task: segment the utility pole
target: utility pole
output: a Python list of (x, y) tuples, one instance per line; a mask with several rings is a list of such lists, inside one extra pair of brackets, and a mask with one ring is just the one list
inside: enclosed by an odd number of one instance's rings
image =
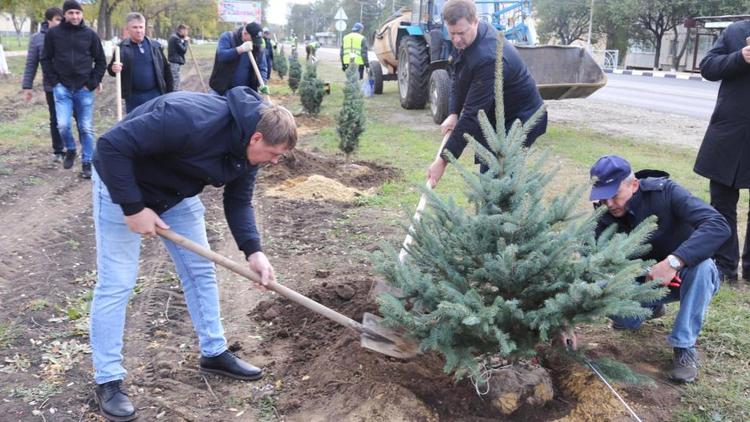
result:
[(591, 0), (590, 11), (589, 22), (587, 40), (587, 49), (590, 53), (592, 51), (591, 42), (592, 28), (593, 18), (594, 4), (594, 0)]

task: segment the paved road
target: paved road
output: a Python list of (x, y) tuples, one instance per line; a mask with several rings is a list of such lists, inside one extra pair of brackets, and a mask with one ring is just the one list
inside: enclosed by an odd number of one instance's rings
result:
[(709, 119), (714, 108), (719, 85), (718, 83), (703, 81), (684, 80), (626, 75), (608, 74), (608, 82), (606, 86), (595, 93), (589, 98), (616, 104), (621, 104), (661, 112), (665, 112), (703, 119)]

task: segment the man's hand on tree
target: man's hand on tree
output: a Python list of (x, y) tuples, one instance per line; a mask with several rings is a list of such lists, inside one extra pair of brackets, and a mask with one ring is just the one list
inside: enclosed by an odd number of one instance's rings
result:
[(264, 289), (270, 283), (276, 281), (274, 270), (265, 254), (259, 251), (250, 255), (247, 260), (249, 264), (250, 269), (254, 271), (260, 275), (261, 279), (259, 284), (255, 283)]
[(660, 280), (662, 285), (667, 286), (674, 278), (677, 273), (677, 271), (669, 265), (668, 261), (666, 259), (659, 262), (652, 267), (647, 276), (647, 280), (653, 280), (657, 279)]
[(156, 226), (165, 229), (169, 229), (169, 227), (154, 211), (149, 208), (145, 208), (137, 213), (129, 216), (125, 216), (125, 222), (129, 229), (133, 232), (148, 236), (156, 236)]
[(458, 117), (458, 115), (454, 113), (455, 114), (450, 114), (441, 124), (441, 132), (444, 137), (446, 134), (454, 129), (457, 123)]

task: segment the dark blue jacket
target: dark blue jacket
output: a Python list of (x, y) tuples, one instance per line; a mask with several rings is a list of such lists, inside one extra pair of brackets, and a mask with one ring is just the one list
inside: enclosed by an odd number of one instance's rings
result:
[(669, 176), (665, 173), (648, 170), (636, 174), (640, 183), (639, 188), (627, 203), (628, 211), (624, 217), (616, 218), (607, 212), (599, 220), (596, 230), (597, 237), (609, 226), (617, 224), (619, 232), (628, 233), (649, 216), (656, 215), (658, 219), (656, 231), (652, 233), (648, 242), (652, 249), (642, 258), (648, 260), (663, 261), (670, 253), (682, 259), (686, 267), (691, 267), (713, 256), (715, 251), (730, 237), (730, 229), (724, 217), (712, 207), (691, 194), (687, 190), (665, 177), (642, 177), (646, 175)]
[[(155, 88), (162, 94), (173, 91), (173, 78), (169, 64), (163, 52), (161, 45), (158, 41), (149, 39), (146, 36), (144, 43), (150, 46), (150, 51), (153, 65), (153, 69), (148, 71), (154, 74), (156, 84)], [(123, 66), (121, 74), (121, 90), (122, 98), (126, 100), (131, 96), (134, 78), (138, 71), (134, 69), (136, 49), (138, 49), (138, 45), (129, 38), (124, 40), (120, 43), (121, 55), (120, 60)], [(116, 74), (111, 70), (115, 59), (114, 53), (106, 71), (115, 78)]]
[[(37, 70), (41, 61), (45, 36), (48, 31), (48, 22), (43, 22), (40, 26), (39, 32), (35, 33), (30, 39), (28, 49), (24, 73), (22, 83), (22, 89), (32, 89)], [(43, 84), (45, 92), (52, 92), (53, 87), (45, 77), (43, 73)]]
[[(234, 77), (240, 62), (247, 63), (247, 74), (248, 86), (257, 92), (261, 82), (258, 79), (252, 67), (249, 63), (249, 58), (244, 52), (241, 56), (235, 48), (243, 43), (242, 38), (242, 28), (232, 32), (226, 32), (222, 33), (219, 39), (215, 56), (214, 65), (209, 81), (210, 88), (222, 95), (228, 90), (234, 87), (233, 82)], [(259, 44), (254, 44), (252, 52), (261, 75), (265, 75), (267, 70), (267, 66), (263, 49)]]
[[(478, 111), (485, 110), (492, 126), (496, 128), (495, 115), (495, 97), (494, 92), (496, 53), (498, 33), (492, 26), (480, 21), (476, 38), (472, 44), (462, 51), (452, 49), (453, 79), (449, 101), (449, 113), (460, 113), (457, 124), (449, 138), (445, 148), (458, 158), (467, 144), (463, 134), (467, 132), (486, 147), (486, 142), (479, 126)], [(515, 48), (506, 40), (503, 50), (503, 69), (505, 120), (506, 131), (518, 119), (525, 123), (544, 102), (528, 69)], [(542, 124), (546, 127), (546, 119)]]
[(726, 28), (717, 40), (715, 44), (700, 63), (701, 74), (707, 79), (713, 81), (721, 81), (716, 105), (695, 162), (694, 171), (698, 174), (726, 186), (738, 188), (750, 188), (750, 65), (743, 58), (740, 50), (747, 45), (746, 39), (750, 34), (750, 19), (733, 23)]
[(224, 212), (231, 231), (240, 249), (248, 255), (261, 250), (260, 237), (256, 228), (252, 199), (258, 166), (251, 166), (247, 159), (246, 148), (260, 118), (260, 112), (264, 106), (260, 97), (247, 87), (237, 87), (227, 92), (226, 96), (180, 91), (158, 97), (140, 106), (98, 139), (93, 162), (98, 173), (107, 187), (113, 202), (121, 206), (125, 215), (132, 215), (147, 207), (158, 213), (163, 213), (184, 199), (199, 194), (206, 185), (224, 186)]

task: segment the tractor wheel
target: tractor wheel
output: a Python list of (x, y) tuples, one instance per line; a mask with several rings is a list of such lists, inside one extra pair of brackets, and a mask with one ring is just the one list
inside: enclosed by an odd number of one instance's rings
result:
[(370, 77), (374, 82), (374, 94), (383, 94), (383, 79), (382, 68), (379, 62), (375, 60), (370, 62), (369, 67)]
[(428, 98), (429, 66), (429, 53), (427, 45), (422, 39), (412, 36), (405, 36), (399, 44), (398, 69), (398, 81), (401, 106), (406, 109), (420, 109), (424, 108)]
[(442, 69), (438, 69), (432, 72), (430, 79), (429, 93), (430, 99), (430, 107), (433, 120), (436, 124), (441, 124), (448, 115), (448, 107), (451, 83), (447, 70)]

